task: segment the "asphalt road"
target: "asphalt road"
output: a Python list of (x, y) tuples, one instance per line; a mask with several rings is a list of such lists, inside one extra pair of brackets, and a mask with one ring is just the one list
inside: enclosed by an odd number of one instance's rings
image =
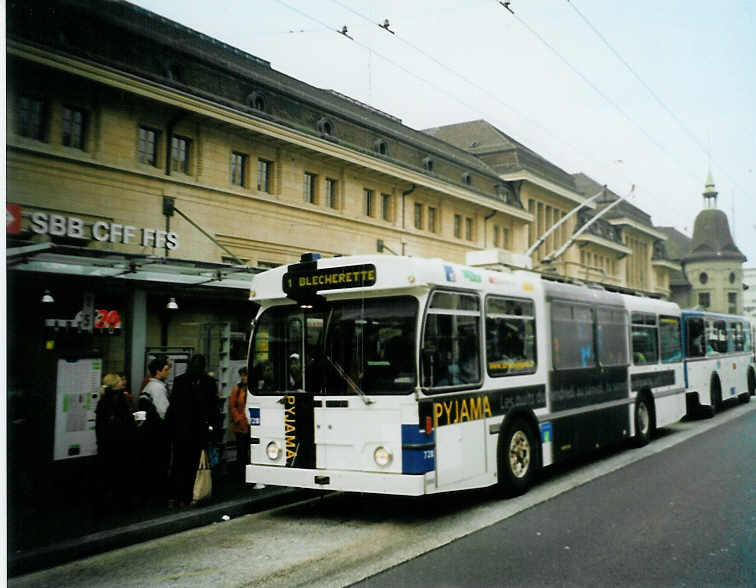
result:
[(418, 585), (441, 586), (756, 586), (756, 413), (751, 413), (685, 441), (674, 448), (632, 464), (503, 521), (355, 585), (373, 588)]
[(754, 584), (754, 452), (756, 436), (756, 401), (727, 410), (708, 421), (675, 424), (645, 448), (612, 450), (567, 468), (552, 470), (524, 496), (504, 501), (490, 491), (470, 491), (413, 499), (386, 496), (334, 493), (275, 509), (217, 523), (11, 579), (10, 587), (144, 587), (247, 586), (276, 588), (298, 586), (346, 586), (369, 577), (366, 586), (535, 585), (651, 585)]

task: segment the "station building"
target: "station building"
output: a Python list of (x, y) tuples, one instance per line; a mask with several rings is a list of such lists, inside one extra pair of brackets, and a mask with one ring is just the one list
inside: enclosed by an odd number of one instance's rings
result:
[[(487, 265), (508, 265), (575, 207), (583, 205), (599, 184), (571, 175), (483, 121), (418, 132), (394, 116), (330, 90), (316, 88), (275, 70), (268, 62), (124, 1), (31, 0), (7, 4), (7, 139), (8, 391), (11, 449), (11, 500), (32, 504), (51, 480), (86, 485), (94, 454), (93, 413), (100, 377), (113, 371), (126, 374), (132, 394), (137, 395), (150, 357), (162, 352), (172, 357), (176, 376), (192, 353), (204, 353), (217, 380), (222, 406), (246, 357), (246, 344), (255, 310), (247, 295), (252, 276), (263, 269), (297, 261), (303, 252), (342, 255), (373, 253), (443, 258), (465, 264), (470, 252), (484, 252)], [(642, 211), (621, 204), (621, 215), (600, 219), (558, 258), (544, 262), (613, 198), (606, 192), (604, 201), (594, 202), (555, 232), (532, 257), (534, 268), (561, 278), (575, 278), (658, 297), (669, 295), (669, 265), (659, 244), (665, 240)]]

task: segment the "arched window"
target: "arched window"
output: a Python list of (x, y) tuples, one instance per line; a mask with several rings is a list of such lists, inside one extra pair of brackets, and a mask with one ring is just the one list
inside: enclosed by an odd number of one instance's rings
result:
[(374, 150), (378, 153), (382, 155), (388, 155), (388, 145), (386, 141), (382, 139), (379, 139), (374, 142)]

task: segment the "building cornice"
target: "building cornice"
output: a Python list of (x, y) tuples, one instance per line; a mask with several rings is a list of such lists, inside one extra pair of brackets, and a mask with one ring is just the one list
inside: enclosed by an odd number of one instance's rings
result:
[(406, 182), (448, 195), (463, 201), (494, 210), (528, 222), (533, 222), (533, 215), (526, 211), (496, 200), (392, 163), (307, 134), (274, 122), (256, 118), (248, 114), (145, 79), (135, 75), (119, 71), (79, 58), (73, 58), (13, 40), (7, 40), (7, 53), (55, 69), (179, 108), (229, 124), (309, 150), (339, 159), (349, 164), (363, 167)]
[[(518, 171), (505, 174), (499, 174), (499, 178), (508, 181), (527, 181), (533, 184), (546, 189), (577, 204), (584, 204), (588, 198), (579, 193), (565, 188), (555, 183), (544, 179), (526, 170), (520, 170)], [(590, 203), (585, 206), (594, 210), (596, 207), (595, 203)]]
[(576, 242), (581, 243), (589, 243), (603, 247), (625, 255), (631, 255), (632, 251), (630, 248), (623, 245), (587, 232), (580, 235), (576, 238)]
[(634, 229), (639, 232), (642, 232), (659, 240), (666, 241), (668, 237), (665, 233), (644, 225), (635, 220), (628, 217), (621, 217), (623, 218), (608, 219), (609, 223), (615, 226), (629, 227)]
[(652, 265), (656, 267), (663, 267), (673, 271), (682, 271), (682, 267), (681, 265), (668, 260), (658, 259), (660, 260), (652, 260)]

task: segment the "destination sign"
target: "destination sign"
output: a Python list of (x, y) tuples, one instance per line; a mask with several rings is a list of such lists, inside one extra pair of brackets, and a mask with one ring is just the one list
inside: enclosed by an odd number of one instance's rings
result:
[(283, 277), (283, 290), (287, 295), (337, 289), (368, 287), (376, 284), (376, 270), (373, 264), (351, 266), (334, 268), (315, 268), (299, 269), (285, 273)]

